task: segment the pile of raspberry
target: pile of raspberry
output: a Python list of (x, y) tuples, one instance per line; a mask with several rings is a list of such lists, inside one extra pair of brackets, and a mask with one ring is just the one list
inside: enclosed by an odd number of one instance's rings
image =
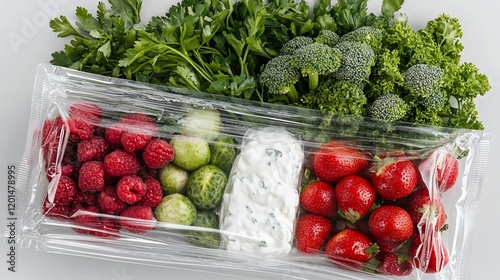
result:
[[(152, 118), (142, 113), (123, 114), (118, 120), (109, 125), (104, 126), (102, 109), (99, 105), (84, 103), (75, 103), (69, 109), (66, 120), (59, 116), (45, 121), (43, 126), (41, 147), (49, 186), (43, 205), (43, 214), (55, 218), (69, 220), (76, 225), (72, 229), (79, 233), (109, 238), (118, 237), (121, 227), (133, 233), (143, 233), (155, 228), (153, 208), (159, 204), (163, 195), (157, 176), (158, 170), (169, 164), (174, 159), (174, 150), (167, 140), (158, 136), (158, 126)], [(68, 141), (64, 142), (66, 134)]]

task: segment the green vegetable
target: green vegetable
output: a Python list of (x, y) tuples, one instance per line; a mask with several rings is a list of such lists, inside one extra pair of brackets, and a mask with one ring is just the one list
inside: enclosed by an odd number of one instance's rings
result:
[(376, 53), (380, 51), (382, 47), (383, 34), (381, 29), (371, 26), (363, 26), (344, 35), (340, 38), (341, 42), (345, 41), (352, 42), (365, 43), (370, 46), (372, 50)]
[(219, 168), (227, 174), (231, 171), (232, 166), (236, 157), (236, 141), (228, 136), (218, 136), (210, 145), (210, 164), (215, 166)]
[(180, 129), (182, 134), (189, 136), (194, 136), (202, 138), (210, 141), (217, 137), (221, 133), (222, 123), (220, 113), (218, 110), (206, 109), (193, 109), (180, 122)]
[(301, 73), (303, 77), (308, 77), (309, 90), (315, 90), (318, 85), (320, 76), (331, 75), (338, 69), (341, 64), (341, 55), (340, 51), (325, 44), (317, 43), (313, 43), (304, 46), (295, 51), (292, 56), (290, 63), (291, 67), (298, 69)]
[(315, 43), (314, 42), (314, 41), (311, 37), (305, 36), (297, 36), (286, 42), (285, 42), (280, 50), (280, 55), (292, 55), (299, 49), (307, 45)]
[(189, 178), (187, 186), (187, 195), (199, 210), (212, 210), (220, 204), (225, 188), (227, 182), (227, 178), (224, 172), (219, 168), (212, 165), (206, 165), (193, 172)]
[(196, 227), (200, 227), (200, 229), (194, 230), (187, 230), (183, 231), (184, 234), (187, 241), (194, 245), (199, 247), (210, 248), (219, 248), (221, 240), (220, 233), (215, 231), (202, 230), (205, 228), (219, 230), (219, 221), (218, 217), (214, 212), (210, 211), (197, 211), (196, 217), (191, 226)]
[(393, 94), (387, 94), (381, 96), (373, 102), (369, 108), (369, 116), (377, 120), (388, 122), (399, 120), (403, 118), (407, 112), (408, 106), (404, 100), (397, 95)]
[(161, 169), (158, 174), (160, 184), (162, 188), (166, 193), (168, 195), (176, 193), (185, 194), (187, 186), (187, 182), (189, 177), (189, 173), (182, 169), (171, 163)]
[(416, 96), (425, 98), (438, 91), (439, 84), (443, 76), (443, 72), (439, 67), (431, 65), (423, 64), (419, 64), (409, 67), (404, 73), (404, 86), (411, 94), (415, 94)]
[(375, 62), (375, 54), (372, 48), (368, 44), (348, 41), (341, 41), (334, 47), (340, 51), (342, 59), (340, 66), (334, 74), (336, 79), (345, 80), (349, 80), (355, 82), (368, 80), (371, 73), (371, 69)]
[(321, 31), (320, 29), (318, 36), (315, 37), (314, 40), (317, 43), (328, 45), (328, 46), (333, 47), (340, 41), (340, 37), (335, 31), (326, 29), (322, 29)]
[(304, 95), (301, 99), (302, 104), (306, 107), (311, 108), (317, 108), (326, 116), (343, 116), (348, 115), (359, 116), (363, 116), (367, 99), (359, 85), (351, 81), (345, 80), (340, 80), (328, 79), (328, 80), (320, 84), (316, 90)]
[(299, 94), (295, 86), (300, 77), (300, 71), (291, 65), (292, 57), (291, 55), (280, 55), (270, 60), (265, 66), (261, 74), (259, 82), (268, 89), (270, 94), (277, 95), (287, 95), (289, 103), (296, 103), (299, 98)]
[(172, 223), (184, 225), (191, 225), (194, 220), (196, 216), (197, 210), (194, 204), (185, 196), (181, 194), (172, 194), (162, 198), (161, 202), (156, 206), (154, 213), (156, 220), (160, 222)]
[(174, 158), (173, 163), (179, 167), (187, 171), (193, 171), (204, 165), (208, 164), (210, 160), (210, 148), (207, 141), (202, 138), (182, 135), (177, 135), (172, 138), (170, 143), (174, 150)]

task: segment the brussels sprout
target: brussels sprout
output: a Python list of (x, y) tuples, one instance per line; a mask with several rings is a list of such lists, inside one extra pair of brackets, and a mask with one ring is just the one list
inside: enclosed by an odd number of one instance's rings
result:
[(194, 204), (185, 196), (181, 194), (172, 194), (164, 197), (161, 201), (156, 207), (154, 213), (156, 220), (160, 222), (172, 223), (184, 225), (191, 225), (194, 220), (196, 216), (197, 210)]
[[(187, 241), (196, 246), (208, 248), (219, 248), (221, 240), (220, 232), (214, 231), (205, 231), (201, 230), (188, 230), (184, 231), (185, 236)], [(196, 215), (195, 219), (191, 225), (192, 226), (207, 228), (212, 229), (219, 229), (219, 221), (218, 217), (214, 212), (210, 211), (198, 211)]]
[(235, 147), (236, 141), (230, 137), (224, 136), (220, 136), (215, 139), (213, 144), (211, 144), (210, 149), (210, 156), (211, 154), (210, 164), (220, 168), (222, 170), (227, 174), (230, 171), (235, 159), (236, 155), (236, 151)]
[(186, 192), (188, 177), (189, 179), (189, 173), (186, 171), (173, 164), (169, 164), (161, 169), (158, 174), (160, 183), (162, 188), (168, 195), (176, 193), (184, 194)]
[(218, 136), (221, 130), (222, 124), (221, 117), (219, 111), (215, 110), (207, 109), (194, 109), (185, 117), (180, 121), (181, 127), (181, 133), (185, 135), (191, 136), (195, 136), (200, 137), (207, 140), (211, 140)]
[(174, 158), (173, 163), (179, 167), (185, 170), (189, 171), (193, 171), (204, 165), (208, 164), (210, 160), (210, 148), (207, 141), (201, 138), (182, 135), (177, 135), (172, 138), (170, 143), (174, 150)]
[(224, 172), (218, 167), (211, 165), (206, 165), (193, 172), (189, 178), (187, 186), (187, 195), (199, 210), (208, 210), (213, 209), (218, 206), (222, 199), (225, 188), (227, 182), (227, 178)]

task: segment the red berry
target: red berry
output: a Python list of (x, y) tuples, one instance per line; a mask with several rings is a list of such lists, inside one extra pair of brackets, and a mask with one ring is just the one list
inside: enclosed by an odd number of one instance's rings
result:
[(338, 183), (335, 189), (335, 192), (340, 215), (353, 223), (364, 217), (370, 210), (375, 200), (376, 194), (369, 182), (358, 176), (352, 174), (341, 179)]
[(105, 187), (105, 167), (103, 163), (98, 161), (89, 161), (84, 163), (83, 163), (79, 173), (78, 183), (78, 187), (83, 191), (93, 192), (97, 192), (101, 190)]
[(69, 217), (70, 205), (66, 205), (56, 204), (50, 202), (46, 199), (42, 207), (43, 214), (51, 217), (58, 218), (65, 218)]
[(341, 264), (356, 268), (361, 268), (371, 257), (371, 256), (377, 252), (376, 246), (372, 246), (369, 238), (365, 234), (353, 229), (345, 229), (334, 236), (329, 240), (325, 248), (325, 253), (330, 259), (339, 264)]
[(66, 176), (60, 176), (59, 180), (54, 190), (54, 185), (49, 186), (49, 193), (55, 191), (54, 200), (54, 204), (66, 205), (70, 205), (73, 201), (75, 195), (77, 191), (77, 187), (75, 182), (70, 178)]
[(388, 157), (374, 163), (372, 170), (374, 173), (372, 177), (372, 184), (375, 192), (385, 199), (392, 200), (400, 199), (408, 196), (416, 188), (418, 177), (418, 172), (414, 165), (410, 160), (404, 159), (399, 159)]
[(311, 254), (317, 253), (322, 247), (325, 243), (330, 233), (332, 228), (332, 224), (329, 219), (323, 216), (314, 214), (302, 214), (297, 221), (295, 234), (297, 243), (296, 247), (299, 252)]
[(385, 241), (403, 242), (410, 238), (414, 230), (412, 220), (410, 216), (403, 208), (397, 206), (388, 205), (384, 206), (381, 206), (372, 212), (369, 218), (369, 228), (370, 232), (374, 237), (375, 239)]
[(337, 208), (335, 200), (335, 191), (333, 187), (326, 183), (321, 181), (314, 181), (303, 189), (300, 195), (300, 205), (306, 210), (310, 213), (315, 214), (321, 215), (328, 218), (334, 218), (336, 214)]
[(140, 163), (138, 158), (134, 154), (130, 154), (122, 150), (117, 149), (107, 155), (104, 159), (104, 165), (106, 173), (111, 176), (117, 176), (132, 175), (137, 174), (140, 168)]
[(434, 225), (434, 230), (436, 231), (442, 228), (446, 221), (446, 215), (444, 207), (441, 201), (438, 197), (431, 199), (429, 191), (425, 186), (412, 193), (409, 197), (407, 204), (405, 208), (410, 215), (412, 219), (414, 226), (418, 228), (420, 233), (425, 232), (428, 224)]
[(97, 200), (100, 208), (103, 213), (111, 215), (117, 215), (121, 213), (126, 207), (126, 203), (119, 199), (116, 193), (116, 188), (108, 186), (103, 189), (103, 190), (99, 192)]
[(87, 140), (84, 140), (78, 143), (78, 151), (77, 149), (78, 160), (82, 162), (93, 160), (102, 160), (108, 152), (110, 147), (109, 143), (102, 137), (98, 136), (95, 136)]
[(95, 192), (84, 192), (78, 189), (76, 194), (75, 195), (73, 202), (75, 204), (92, 205), (96, 205), (97, 203), (97, 193)]
[(99, 220), (98, 214), (101, 210), (95, 205), (86, 206), (82, 204), (74, 204), (70, 211), (69, 217), (74, 220), (77, 225), (71, 229), (80, 234), (89, 234), (90, 228), (95, 227)]
[(60, 152), (60, 141), (61, 137), (64, 137), (65, 130), (64, 129), (64, 122), (61, 117), (56, 117), (56, 118), (45, 121), (43, 127), (42, 131), (42, 135), (41, 146), (43, 154), (43, 158), (45, 163), (45, 169), (47, 176), (49, 180), (56, 175), (57, 166), (56, 165), (57, 158)]
[(126, 125), (120, 122), (118, 122), (111, 125), (106, 129), (105, 134), (105, 138), (109, 143), (114, 144), (120, 144), (121, 146), (121, 139), (126, 130)]
[(144, 233), (151, 230), (155, 228), (155, 226), (152, 208), (147, 206), (138, 205), (134, 205), (122, 211), (120, 222), (121, 227), (122, 227), (133, 233)]
[(439, 235), (433, 236), (431, 235), (428, 239), (422, 240), (420, 235), (417, 235), (413, 241), (410, 247), (409, 255), (415, 267), (422, 271), (426, 273), (435, 273), (439, 272), (448, 264), (449, 260), (449, 255), (444, 245), (440, 239)]
[(124, 150), (130, 153), (145, 148), (151, 140), (153, 135), (157, 132), (157, 124), (151, 118), (144, 114), (136, 113), (131, 114), (127, 114), (122, 118), (121, 122), (127, 126), (126, 132), (122, 135), (121, 140)]
[(146, 188), (146, 193), (138, 203), (140, 205), (142, 205), (152, 207), (156, 207), (161, 201), (163, 196), (163, 192), (160, 184), (159, 181), (152, 177), (149, 178), (145, 180)]
[(410, 274), (413, 270), (413, 265), (408, 256), (394, 253), (387, 253), (383, 255), (383, 259), (377, 270), (379, 273), (398, 276), (406, 276)]
[(368, 155), (355, 148), (346, 145), (340, 142), (333, 141), (323, 144), (315, 153), (313, 159), (313, 165), (316, 175), (323, 181), (330, 183), (336, 182), (343, 177), (349, 175), (356, 174), (368, 166)]
[(119, 236), (119, 231), (117, 227), (116, 223), (113, 219), (105, 218), (100, 218), (98, 223), (94, 226), (95, 230), (92, 230), (88, 231), (89, 235), (100, 237), (108, 239), (114, 238), (118, 238)]
[(116, 192), (119, 199), (131, 205), (137, 202), (142, 199), (142, 198), (146, 193), (146, 185), (141, 178), (135, 175), (128, 175), (123, 177), (117, 182)]
[(167, 142), (161, 139), (154, 139), (147, 145), (142, 155), (144, 161), (148, 167), (156, 169), (161, 168), (172, 161), (173, 161), (174, 157), (174, 151), (172, 146)]
[[(444, 192), (448, 190), (454, 186), (458, 178), (459, 174), (459, 163), (457, 158), (452, 154), (443, 148), (440, 148), (431, 153), (432, 154), (419, 165), (419, 169), (422, 178), (424, 182), (435, 182), (438, 189)], [(430, 188), (431, 186), (427, 186)]]
[[(68, 123), (70, 131), (74, 136), (76, 136), (81, 140), (85, 140), (90, 138), (93, 136), (94, 130), (101, 120), (102, 114), (102, 110), (96, 105), (89, 104), (83, 103), (74, 103), (69, 109), (69, 116)], [(74, 141), (79, 141), (75, 137)]]

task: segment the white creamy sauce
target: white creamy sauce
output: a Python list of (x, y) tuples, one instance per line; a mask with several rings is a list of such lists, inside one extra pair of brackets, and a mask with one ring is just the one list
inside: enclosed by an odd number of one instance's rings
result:
[(268, 127), (261, 129), (252, 129), (248, 131), (242, 144), (241, 151), (235, 161), (221, 205), (221, 227), (223, 239), (227, 250), (234, 251), (242, 251), (271, 256), (285, 254), (291, 250), (297, 209), (299, 201), (299, 183), (304, 155), (300, 141), (284, 129), (273, 127)]

